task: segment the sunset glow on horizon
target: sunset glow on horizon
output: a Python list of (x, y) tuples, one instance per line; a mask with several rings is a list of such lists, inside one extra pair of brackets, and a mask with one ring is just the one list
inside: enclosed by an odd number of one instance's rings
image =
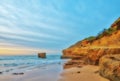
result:
[(114, 21), (120, 16), (119, 9), (119, 0), (115, 1), (116, 0), (95, 0), (94, 3), (89, 0), (38, 0), (0, 0), (0, 55), (4, 55), (31, 54), (35, 54), (39, 52), (46, 52), (49, 54), (58, 54), (62, 53), (62, 50), (67, 47), (73, 44), (79, 40), (81, 40), (87, 37), (92, 35), (96, 35), (105, 28), (111, 27), (110, 26), (110, 24)]

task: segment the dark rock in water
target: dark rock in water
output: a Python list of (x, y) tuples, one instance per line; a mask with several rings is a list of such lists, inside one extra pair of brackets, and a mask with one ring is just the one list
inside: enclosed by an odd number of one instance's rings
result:
[(100, 75), (110, 80), (111, 81), (120, 81), (120, 54), (116, 54), (118, 55), (106, 55), (101, 58), (99, 63), (100, 67), (100, 72), (99, 70)]
[(20, 73), (13, 73), (13, 75), (23, 75), (25, 73), (22, 72)]
[(38, 57), (41, 58), (46, 58), (46, 53), (38, 53)]
[(0, 72), (0, 74), (3, 74), (3, 72)]

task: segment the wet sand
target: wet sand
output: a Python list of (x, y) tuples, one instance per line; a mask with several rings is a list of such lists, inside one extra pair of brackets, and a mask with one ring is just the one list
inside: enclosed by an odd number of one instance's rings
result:
[[(46, 65), (45, 67), (35, 67), (37, 68), (31, 71), (23, 72), (16, 71), (12, 72), (11, 72), (7, 74), (0, 74), (0, 81), (57, 81), (60, 77), (60, 75), (62, 71), (62, 64), (54, 64), (50, 65)], [(12, 74), (16, 72), (16, 73), (20, 73), (18, 74)]]
[(97, 66), (88, 65), (84, 66), (81, 68), (76, 67), (64, 70), (62, 74), (61, 73), (62, 78), (58, 81), (109, 81), (109, 80), (104, 78), (99, 75), (98, 70), (99, 70), (98, 66)]
[[(14, 71), (7, 74), (0, 74), (0, 81), (110, 81), (100, 76), (98, 72), (99, 69), (98, 66), (87, 65), (82, 67), (75, 67), (68, 69), (64, 69), (63, 71), (62, 67), (63, 69), (63, 65), (61, 64), (53, 64), (51, 65), (47, 65), (43, 67), (37, 67), (35, 68), (31, 71), (24, 72), (17, 70), (19, 71)], [(18, 74), (12, 74), (16, 72), (16, 73), (20, 73)]]

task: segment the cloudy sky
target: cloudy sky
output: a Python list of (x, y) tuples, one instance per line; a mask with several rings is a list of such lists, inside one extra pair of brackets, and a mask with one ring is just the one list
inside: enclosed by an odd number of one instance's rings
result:
[(0, 0), (0, 54), (34, 54), (38, 52), (44, 52), (44, 51), (50, 54), (60, 54), (62, 49), (63, 49), (86, 37), (93, 35), (96, 35), (105, 28), (108, 28), (120, 15), (120, 5), (119, 7), (120, 0)]

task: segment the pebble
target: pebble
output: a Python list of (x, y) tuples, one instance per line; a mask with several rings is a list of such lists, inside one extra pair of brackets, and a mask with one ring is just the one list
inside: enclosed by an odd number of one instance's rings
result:
[(25, 73), (21, 72), (23, 73), (13, 73), (13, 75), (23, 75)]
[(0, 72), (1, 75), (3, 72)]

